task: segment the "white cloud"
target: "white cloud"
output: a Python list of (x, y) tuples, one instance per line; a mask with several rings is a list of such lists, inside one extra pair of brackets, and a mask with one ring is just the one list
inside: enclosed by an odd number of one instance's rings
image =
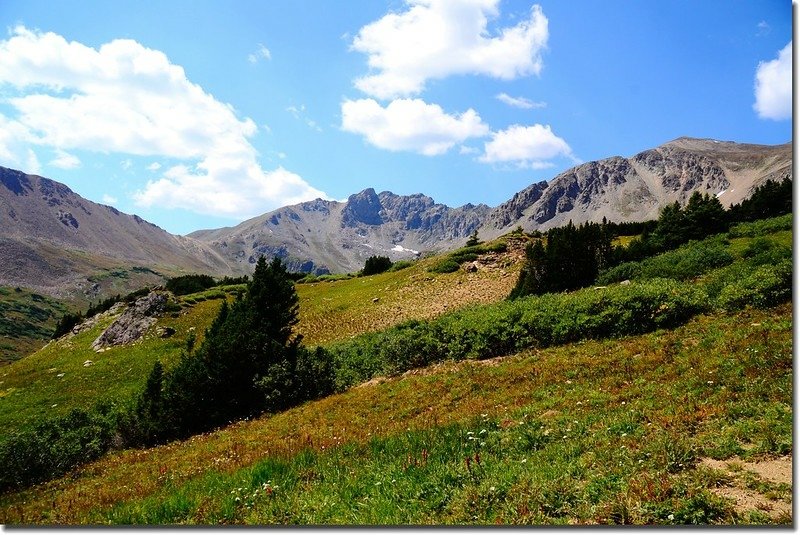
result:
[(38, 160), (36, 153), (32, 149), (28, 148), (26, 152), (25, 165), (25, 169), (27, 173), (34, 174), (39, 174), (41, 171), (41, 166)]
[(108, 194), (104, 194), (102, 197), (102, 202), (108, 205), (112, 205), (118, 203), (118, 199)]
[(489, 133), (489, 128), (474, 110), (470, 109), (458, 115), (451, 115), (444, 112), (440, 106), (427, 103), (419, 99), (402, 99), (394, 100), (384, 108), (373, 99), (345, 100), (342, 104), (342, 129), (348, 132), (362, 134), (373, 146), (394, 151), (410, 151), (429, 156), (443, 154), (455, 145), (469, 138), (482, 137)]
[(371, 96), (384, 99), (415, 95), (423, 91), (427, 81), (460, 74), (480, 74), (504, 80), (540, 73), (542, 66), (541, 52), (546, 48), (548, 37), (548, 21), (539, 5), (532, 5), (529, 16), (516, 25), (492, 31), (488, 29), (489, 21), (499, 17), (498, 0), (406, 0), (407, 10), (397, 13), (391, 13), (361, 28), (352, 43), (351, 49), (367, 54), (369, 67), (376, 72), (355, 80), (356, 87)]
[(257, 51), (248, 55), (248, 61), (252, 64), (256, 64), (260, 59), (271, 60), (271, 53), (269, 49), (262, 44), (259, 44)]
[(63, 169), (74, 169), (80, 167), (81, 163), (79, 158), (60, 149), (55, 149), (56, 158), (50, 161), (48, 165)]
[(755, 83), (755, 101), (754, 108), (760, 118), (778, 120), (791, 119), (792, 115), (792, 42), (790, 41), (778, 54), (777, 59), (760, 62), (756, 70)]
[(485, 152), (478, 160), (485, 163), (514, 163), (522, 167), (540, 169), (553, 166), (551, 160), (558, 157), (566, 157), (575, 160), (571, 149), (565, 140), (555, 135), (549, 125), (535, 124), (531, 126), (513, 125), (505, 130), (491, 133), (492, 139), (485, 143)]
[(0, 165), (17, 169), (27, 173), (35, 174), (40, 172), (41, 166), (35, 153), (30, 147), (30, 143), (32, 138), (31, 134), (25, 126), (0, 114)]
[(293, 105), (286, 108), (286, 112), (287, 111), (292, 114), (294, 118), (302, 121), (310, 128), (318, 132), (322, 132), (322, 128), (313, 120), (308, 117), (306, 113), (306, 108), (303, 103), (299, 108)]
[(762, 20), (757, 25), (757, 31), (756, 36), (763, 36), (767, 35), (771, 32), (771, 28), (770, 26), (766, 21)]
[(257, 152), (248, 139), (258, 132), (255, 123), (249, 118), (239, 119), (231, 105), (221, 102), (187, 79), (183, 68), (170, 62), (165, 54), (128, 39), (114, 40), (95, 49), (76, 42), (68, 42), (59, 34), (34, 32), (20, 26), (13, 30), (10, 38), (0, 42), (0, 88), (12, 85), (21, 95), (6, 100), (19, 114), (13, 121), (14, 131), (0, 133), (0, 158), (9, 145), (9, 135), (12, 142), (46, 146), (61, 150), (78, 149), (135, 156), (166, 157), (184, 162), (166, 170), (160, 178), (148, 184), (134, 196), (140, 205), (178, 206), (195, 212), (241, 218), (255, 215), (293, 201), (328, 196), (309, 185), (299, 176), (282, 169), (268, 171), (259, 167)]
[(507, 105), (523, 109), (537, 109), (546, 107), (546, 103), (540, 101), (538, 102), (532, 101), (524, 97), (512, 97), (505, 93), (499, 93), (495, 98)]
[(133, 165), (133, 163), (131, 159), (128, 158), (123, 160), (120, 163), (121, 168), (126, 171), (130, 169)]
[(146, 169), (153, 172), (158, 171), (162, 167), (160, 163), (158, 162), (153, 162), (146, 167)]

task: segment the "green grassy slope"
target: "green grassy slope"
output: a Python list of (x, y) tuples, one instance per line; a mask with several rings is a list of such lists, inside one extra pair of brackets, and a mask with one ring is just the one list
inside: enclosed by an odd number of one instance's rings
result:
[[(115, 453), (60, 480), (0, 498), (0, 519), (5, 523), (326, 523), (457, 523), (749, 523), (790, 522), (790, 516), (772, 516), (765, 509), (738, 510), (719, 490), (738, 487), (736, 477), (707, 467), (706, 458), (755, 460), (792, 451), (792, 309), (788, 304), (771, 310), (700, 316), (681, 328), (617, 340), (593, 341), (536, 351), (490, 361), (439, 365), (400, 377), (379, 381), (287, 411), (158, 448)], [(776, 510), (791, 497), (790, 487), (751, 477), (746, 485), (759, 489)]]
[(60, 318), (67, 310), (67, 303), (20, 288), (0, 287), (0, 367), (18, 359), (37, 350), (49, 340)]
[[(442, 363), (393, 378), (375, 377), (358, 388), (287, 411), (158, 448), (113, 453), (59, 480), (0, 498), (0, 521), (7, 523), (498, 523), (791, 523), (784, 510), (792, 488), (739, 471), (732, 475), (711, 468), (707, 459), (785, 460), (792, 447), (792, 306), (736, 312), (763, 289), (762, 268), (751, 265), (753, 257), (782, 258), (791, 246), (791, 218), (769, 228), (742, 227), (721, 243), (733, 263), (703, 270), (702, 263), (683, 263), (674, 275), (708, 295), (710, 314), (695, 317), (683, 327), (619, 339), (584, 341), (480, 362)], [(100, 331), (55, 344), (0, 371), (0, 423), (9, 428), (107, 396), (125, 397), (141, 386), (156, 357), (168, 366), (179, 354), (191, 325), (200, 335), (221, 303), (211, 290), (206, 296), (186, 296), (196, 304), (179, 318), (164, 318), (178, 333), (165, 341), (153, 336), (133, 347), (96, 354), (84, 349)], [(496, 280), (513, 287), (514, 257), (490, 260), (475, 273), (431, 274), (425, 262), (394, 273), (300, 286), (301, 330), (308, 344), (347, 340), (355, 334), (392, 325), (400, 319), (434, 317), (465, 304), (471, 292)], [(726, 488), (758, 493), (766, 500), (763, 508), (742, 508), (725, 497)], [(688, 244), (686, 258), (702, 259), (704, 248), (720, 243)], [(419, 305), (443, 297), (450, 308)], [(487, 320), (505, 307), (486, 307)], [(83, 368), (86, 358), (96, 361), (94, 366)]]
[(404, 269), (365, 277), (297, 285), (300, 302), (300, 321), (296, 330), (303, 335), (305, 344), (316, 345), (344, 339), (366, 332), (379, 330), (410, 319), (429, 319), (468, 305), (490, 303), (504, 299), (511, 292), (521, 268), (526, 240), (506, 237), (495, 241), (507, 243), (508, 250), (504, 253), (490, 253), (479, 255), (476, 272), (468, 272), (464, 268), (452, 273), (437, 273), (429, 271), (443, 259), (439, 256), (423, 259)]
[[(0, 426), (7, 432), (26, 426), (43, 417), (65, 414), (73, 407), (88, 408), (101, 399), (122, 400), (139, 391), (156, 360), (160, 359), (165, 366), (169, 366), (178, 359), (192, 328), (199, 338), (216, 315), (221, 300), (202, 301), (186, 310), (176, 318), (167, 315), (138, 342), (131, 346), (111, 348), (100, 353), (93, 351), (90, 345), (112, 321), (114, 317), (105, 317), (92, 328), (77, 335), (69, 335), (49, 344), (35, 353), (0, 369)], [(156, 335), (157, 326), (172, 327), (177, 332), (169, 338), (161, 339)], [(83, 366), (87, 360), (92, 360), (92, 366)]]

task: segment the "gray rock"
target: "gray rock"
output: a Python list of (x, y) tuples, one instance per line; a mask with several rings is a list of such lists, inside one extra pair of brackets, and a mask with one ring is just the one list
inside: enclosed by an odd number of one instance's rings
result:
[(92, 344), (92, 349), (99, 351), (108, 347), (129, 344), (137, 340), (157, 321), (155, 317), (163, 312), (168, 299), (168, 294), (160, 292), (152, 292), (146, 296), (139, 298), (122, 313)]

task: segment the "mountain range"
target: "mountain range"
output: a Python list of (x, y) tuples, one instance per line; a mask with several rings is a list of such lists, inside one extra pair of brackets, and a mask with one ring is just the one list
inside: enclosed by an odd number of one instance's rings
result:
[(77, 296), (85, 299), (132, 289), (181, 273), (198, 272), (220, 276), (250, 273), (259, 255), (280, 256), (291, 270), (318, 273), (358, 271), (369, 256), (382, 255), (397, 260), (461, 246), (475, 230), (481, 239), (490, 239), (521, 226), (526, 231), (547, 229), (573, 221), (638, 221), (656, 218), (662, 207), (675, 201), (684, 204), (694, 191), (713, 194), (727, 207), (748, 197), (754, 188), (768, 180), (792, 176), (792, 143), (770, 146), (689, 138), (680, 138), (629, 158), (618, 156), (580, 164), (546, 181), (534, 183), (494, 209), (484, 204), (449, 207), (421, 194), (402, 196), (368, 188), (342, 202), (319, 199), (281, 208), (227, 228), (195, 231), (187, 236), (176, 236), (138, 217), (84, 199), (59, 182), (0, 167), (0, 285), (25, 287), (58, 297)]

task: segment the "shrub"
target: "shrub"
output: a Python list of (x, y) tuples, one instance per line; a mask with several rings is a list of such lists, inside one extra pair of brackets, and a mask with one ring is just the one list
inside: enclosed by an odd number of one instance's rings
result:
[(460, 263), (450, 258), (445, 258), (432, 266), (429, 270), (430, 272), (443, 274), (447, 273), (451, 273), (460, 270)]
[(387, 256), (372, 256), (367, 259), (363, 268), (361, 274), (365, 276), (382, 273), (391, 268), (392, 262)]
[(740, 223), (730, 228), (727, 235), (731, 238), (746, 237), (754, 237), (763, 236), (777, 232), (792, 229), (792, 214), (790, 213), (785, 215), (769, 219), (760, 220), (749, 223)]
[(507, 245), (503, 242), (497, 242), (492, 244), (482, 244), (460, 248), (454, 251), (429, 268), (429, 272), (440, 273), (451, 273), (457, 271), (463, 263), (477, 260), (479, 255), (494, 252), (503, 252), (507, 250)]
[(166, 285), (166, 289), (177, 295), (185, 295), (200, 292), (212, 287), (216, 284), (213, 278), (208, 275), (192, 274), (175, 277), (167, 280)]
[(597, 284), (609, 284), (623, 280), (646, 279), (657, 277), (669, 278), (677, 280), (688, 280), (720, 267), (731, 264), (735, 258), (727, 251), (726, 244), (722, 239), (714, 237), (698, 242), (692, 242), (673, 251), (668, 252), (637, 262), (626, 262), (602, 272), (597, 279)]
[(410, 321), (383, 331), (365, 334), (329, 347), (336, 370), (336, 389), (341, 390), (380, 374), (398, 374), (410, 369), (445, 360), (482, 359), (508, 354), (527, 348), (566, 343), (588, 338), (612, 337), (643, 333), (659, 328), (673, 327), (708, 308), (706, 294), (697, 286), (666, 279), (657, 280), (598, 290), (588, 289), (568, 294), (550, 294), (513, 300), (489, 306), (476, 306), (429, 321)]
[(0, 441), (0, 465), (4, 467), (0, 472), (0, 491), (27, 486), (62, 475), (77, 466), (98, 458), (110, 448), (115, 428), (114, 418), (107, 407), (101, 407), (97, 410), (89, 411), (74, 409), (67, 415), (42, 421), (31, 428), (17, 432)]
[(750, 306), (762, 308), (772, 306), (791, 299), (792, 293), (792, 260), (785, 260), (776, 265), (761, 265), (745, 276), (736, 278), (721, 289), (717, 301), (718, 305), (725, 310), (735, 310)]
[(393, 272), (399, 271), (407, 268), (412, 266), (416, 263), (411, 260), (401, 260), (394, 262), (388, 271)]

